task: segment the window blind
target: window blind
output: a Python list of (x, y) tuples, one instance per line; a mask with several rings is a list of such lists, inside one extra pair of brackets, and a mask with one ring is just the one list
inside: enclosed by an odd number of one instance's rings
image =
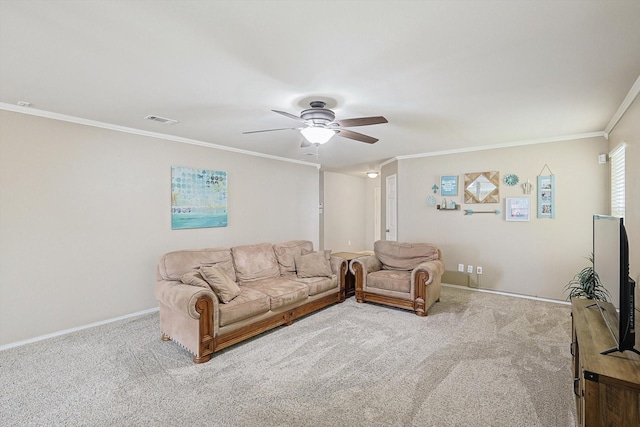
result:
[(624, 218), (625, 214), (625, 145), (624, 143), (615, 149), (609, 154), (610, 159), (611, 189), (610, 214), (613, 216)]

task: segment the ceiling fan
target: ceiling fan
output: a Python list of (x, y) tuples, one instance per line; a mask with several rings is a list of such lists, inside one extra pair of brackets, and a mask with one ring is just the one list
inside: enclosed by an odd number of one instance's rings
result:
[(291, 128), (283, 128), (242, 132), (246, 134), (285, 130), (299, 130), (307, 141), (303, 141), (302, 147), (306, 147), (312, 144), (317, 145), (323, 144), (327, 142), (335, 135), (371, 144), (375, 143), (379, 139), (343, 128), (388, 123), (387, 119), (382, 116), (354, 118), (349, 119), (335, 120), (335, 112), (325, 108), (326, 103), (322, 101), (312, 101), (310, 104), (311, 108), (303, 110), (299, 117), (283, 111), (273, 110), (271, 111), (305, 124), (303, 127)]

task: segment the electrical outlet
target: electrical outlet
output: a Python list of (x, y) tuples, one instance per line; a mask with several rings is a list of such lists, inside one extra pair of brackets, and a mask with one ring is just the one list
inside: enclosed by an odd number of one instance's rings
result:
[(468, 265), (467, 268), (467, 273), (473, 273), (473, 267), (472, 265)]
[(458, 272), (464, 272), (464, 264), (458, 264)]
[(482, 275), (483, 273), (483, 268), (481, 266), (477, 266), (476, 269), (476, 271), (478, 275)]

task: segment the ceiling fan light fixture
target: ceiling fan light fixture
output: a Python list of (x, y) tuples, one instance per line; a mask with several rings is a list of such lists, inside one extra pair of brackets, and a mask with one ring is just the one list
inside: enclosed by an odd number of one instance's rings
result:
[(377, 177), (379, 173), (376, 171), (370, 171), (366, 173), (367, 176), (372, 179), (377, 178)]
[(336, 132), (334, 130), (321, 127), (310, 126), (299, 130), (306, 140), (313, 144), (323, 144), (327, 142), (334, 136)]

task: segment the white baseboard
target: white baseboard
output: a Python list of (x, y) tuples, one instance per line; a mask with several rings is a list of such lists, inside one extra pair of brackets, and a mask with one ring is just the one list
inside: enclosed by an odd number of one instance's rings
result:
[(0, 346), (0, 351), (9, 349), (44, 340), (64, 335), (82, 330), (87, 329), (106, 324), (135, 317), (152, 313), (159, 311), (158, 307), (137, 312), (89, 324), (64, 330), (48, 334), (25, 340), (7, 344)]
[[(64, 335), (86, 329), (130, 318), (157, 312), (160, 309), (156, 307), (146, 310), (117, 317), (81, 326), (60, 331), (40, 336), (26, 340), (0, 346), (0, 351), (9, 349), (36, 342), (55, 337)], [(571, 304), (569, 302), (552, 299), (544, 298), (500, 291), (486, 289), (474, 288), (457, 285), (442, 283), (442, 286), (477, 292), (481, 292), (490, 293), (514, 297), (567, 305)]]
[(570, 301), (559, 300), (526, 295), (522, 294), (512, 293), (501, 291), (479, 288), (474, 288), (451, 284), (442, 283), (441, 286), (449, 287), (466, 290), (478, 292), (490, 293), (520, 298), (560, 304), (566, 305), (570, 305)]

